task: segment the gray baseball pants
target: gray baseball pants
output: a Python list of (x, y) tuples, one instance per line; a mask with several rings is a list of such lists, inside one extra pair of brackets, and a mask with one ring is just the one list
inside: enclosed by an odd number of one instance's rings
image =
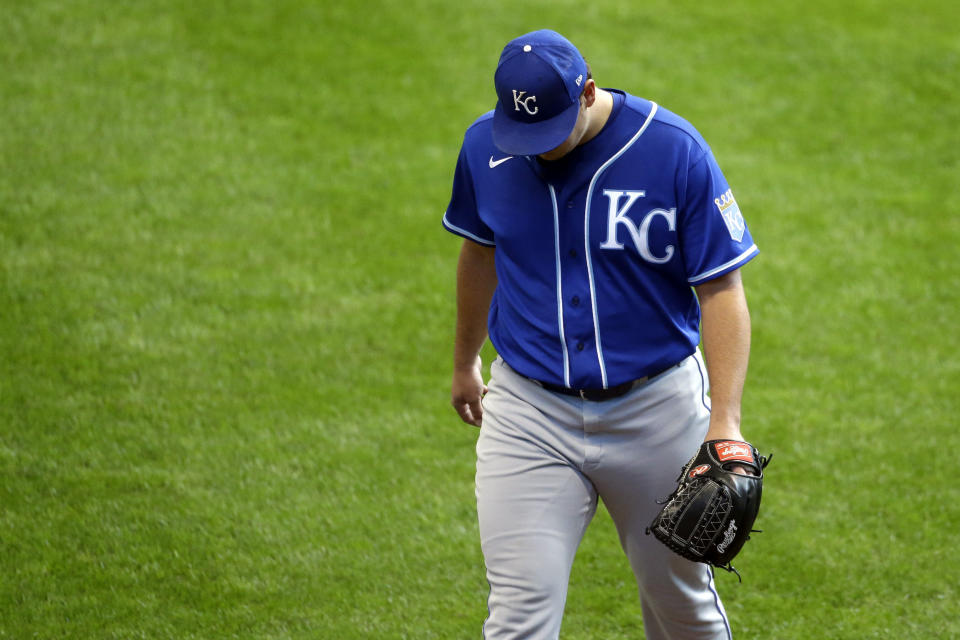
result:
[(512, 370), (501, 358), (492, 364), (477, 450), (476, 488), (481, 544), (490, 585), (489, 614), (483, 628), (485, 640), (553, 640), (558, 639), (574, 555), (601, 498), (612, 517), (638, 585), (647, 640), (728, 640), (732, 634), (709, 567), (683, 559), (644, 531), (660, 508), (656, 501), (672, 493), (680, 469), (696, 451), (706, 434), (709, 420), (708, 382), (703, 361), (698, 353), (674, 368), (618, 398), (596, 403), (551, 392)]

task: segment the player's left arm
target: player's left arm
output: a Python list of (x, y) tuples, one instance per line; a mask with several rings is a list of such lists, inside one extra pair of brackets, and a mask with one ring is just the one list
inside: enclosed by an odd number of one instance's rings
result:
[(703, 346), (710, 386), (710, 395), (712, 408), (709, 428), (705, 441), (721, 439), (743, 440), (740, 427), (742, 394), (748, 366), (751, 336), (751, 322), (740, 273), (738, 269), (694, 287), (700, 303), (702, 318), (701, 329)]

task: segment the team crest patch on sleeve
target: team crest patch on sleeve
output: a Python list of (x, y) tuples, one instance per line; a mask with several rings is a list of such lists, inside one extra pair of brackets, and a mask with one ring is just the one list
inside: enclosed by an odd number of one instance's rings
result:
[(720, 212), (730, 235), (732, 239), (738, 242), (742, 240), (745, 229), (745, 222), (738, 205), (730, 189), (714, 200), (714, 201)]

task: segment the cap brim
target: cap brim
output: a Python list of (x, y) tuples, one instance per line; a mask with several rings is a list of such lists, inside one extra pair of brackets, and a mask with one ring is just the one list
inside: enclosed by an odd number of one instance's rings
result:
[(514, 120), (507, 116), (499, 100), (494, 111), (492, 127), (493, 140), (498, 149), (504, 153), (512, 155), (538, 155), (553, 150), (562, 144), (574, 129), (580, 109), (580, 102), (576, 101), (561, 113), (549, 119), (534, 123), (525, 123)]

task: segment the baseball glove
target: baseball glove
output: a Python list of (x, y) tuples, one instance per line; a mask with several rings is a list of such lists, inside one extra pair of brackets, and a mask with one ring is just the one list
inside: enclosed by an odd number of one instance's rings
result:
[[(749, 538), (760, 504), (764, 469), (772, 456), (762, 457), (750, 443), (734, 440), (712, 440), (703, 443), (694, 457), (685, 465), (678, 480), (678, 487), (666, 500), (662, 509), (647, 530), (672, 550), (689, 560), (706, 563), (739, 574), (730, 563)], [(750, 469), (755, 476), (728, 470), (737, 465)]]

